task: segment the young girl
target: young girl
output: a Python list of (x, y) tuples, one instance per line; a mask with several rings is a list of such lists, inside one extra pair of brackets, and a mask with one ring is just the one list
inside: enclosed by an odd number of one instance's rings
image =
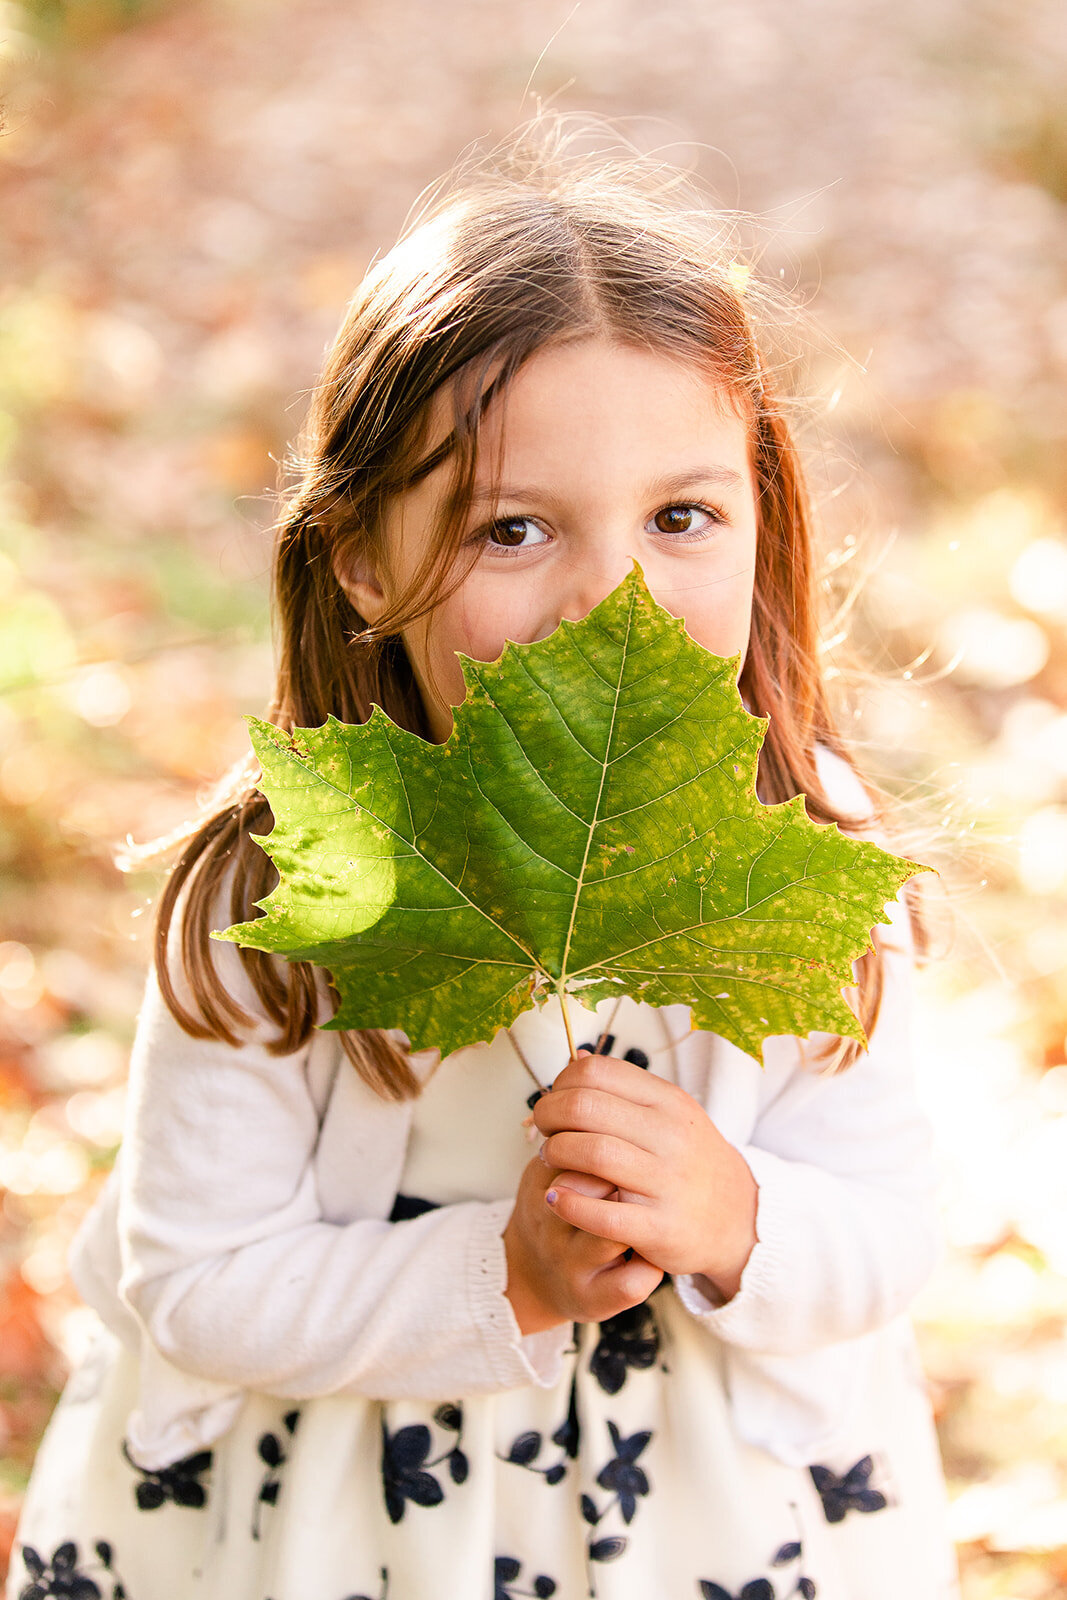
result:
[[(558, 1005), (531, 1011), (485, 1046), (411, 1055), (399, 1032), (324, 1033), (333, 995), (322, 972), (208, 940), (209, 931), (252, 916), (275, 871), (253, 837), (272, 825), (254, 773), (189, 841), (161, 901), (156, 961), (137, 1028), (123, 1151), (71, 1255), (76, 1285), (102, 1321), (88, 1355), (69, 1381), (40, 1448), (19, 1529), (8, 1594), (165, 1600), (494, 1600), (531, 1595), (569, 1600), (943, 1599), (957, 1593), (932, 1424), (905, 1311), (937, 1253), (929, 1133), (913, 1097), (908, 1045), (909, 923), (903, 907), (856, 972), (868, 1051), (830, 1039), (769, 1039), (762, 1068), (719, 1038), (689, 1029), (688, 1009), (620, 1002), (570, 1014), (585, 1048), (568, 1062)], [(819, 674), (808, 510), (794, 446), (756, 337), (743, 278), (711, 241), (710, 219), (674, 213), (615, 171), (547, 166), (538, 173), (466, 177), (370, 272), (351, 305), (314, 394), (293, 494), (280, 520), (275, 576), (282, 656), (271, 718), (283, 729), (365, 719), (376, 701), (402, 726), (442, 742), (464, 691), (457, 651), (484, 660), (586, 614), (639, 562), (653, 593), (709, 651), (743, 656), (739, 687), (750, 710), (770, 718), (758, 779), (766, 803), (804, 793), (813, 819), (869, 831), (873, 807), (834, 726)]]

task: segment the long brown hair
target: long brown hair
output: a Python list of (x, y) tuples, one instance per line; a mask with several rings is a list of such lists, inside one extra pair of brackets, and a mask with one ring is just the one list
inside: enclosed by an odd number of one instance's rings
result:
[[(503, 168), (498, 158), (439, 190), (396, 246), (365, 279), (348, 308), (311, 399), (277, 517), (273, 588), (279, 639), (278, 679), (268, 718), (282, 729), (320, 726), (329, 715), (362, 722), (376, 702), (401, 726), (426, 735), (425, 714), (400, 633), (458, 582), (457, 553), (471, 493), (481, 417), (528, 357), (550, 343), (605, 336), (671, 354), (707, 371), (748, 422), (759, 508), (752, 634), (739, 687), (749, 707), (770, 721), (759, 764), (758, 793), (771, 804), (803, 792), (814, 820), (856, 825), (826, 795), (816, 763), (817, 745), (849, 759), (831, 715), (819, 662), (816, 589), (809, 502), (786, 411), (758, 333), (760, 292), (739, 264), (719, 218), (705, 208), (683, 209), (631, 169), (565, 159), (558, 140), (542, 139), (532, 162), (529, 139)], [(249, 1016), (219, 978), (208, 933), (217, 924), (222, 886), (230, 920), (247, 920), (276, 882), (275, 868), (250, 835), (269, 833), (273, 818), (248, 763), (212, 815), (190, 831), (158, 905), (156, 965), (166, 1003), (188, 1034), (236, 1044)], [(383, 518), (394, 499), (447, 459), (452, 461), (452, 487), (434, 540), (408, 590), (372, 630), (335, 577), (338, 564), (381, 570)], [(262, 1010), (279, 1031), (270, 1048), (286, 1054), (309, 1040), (322, 999), (322, 978), (313, 967), (241, 948), (239, 955)], [(404, 1052), (381, 1030), (340, 1034), (345, 1051), (366, 1082), (387, 1099), (413, 1098), (420, 1084)], [(882, 968), (876, 949), (860, 962), (858, 1013), (868, 1030), (877, 1016)], [(430, 402), (445, 399), (453, 425), (443, 444), (427, 450)], [(178, 998), (169, 963), (178, 955), (189, 1004)], [(849, 1065), (859, 1046), (841, 1040), (832, 1065)], [(180, 896), (180, 952), (167, 953)]]

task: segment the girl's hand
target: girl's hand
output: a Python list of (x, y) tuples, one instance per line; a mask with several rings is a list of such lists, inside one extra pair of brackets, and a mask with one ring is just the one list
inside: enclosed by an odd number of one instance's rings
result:
[[(516, 1202), (503, 1234), (508, 1260), (507, 1292), (523, 1335), (571, 1322), (602, 1321), (646, 1299), (663, 1278), (662, 1270), (637, 1257), (625, 1260), (625, 1245), (596, 1237), (591, 1231), (571, 1225), (545, 1203), (544, 1196), (553, 1179), (549, 1167), (536, 1156), (527, 1164), (520, 1179)], [(568, 1180), (589, 1199), (602, 1199), (616, 1192), (613, 1184), (582, 1173), (571, 1173)]]
[[(560, 1219), (599, 1238), (631, 1246), (647, 1261), (672, 1274), (703, 1274), (727, 1301), (734, 1295), (756, 1240), (757, 1184), (744, 1158), (719, 1132), (700, 1104), (684, 1090), (627, 1061), (584, 1053), (571, 1061), (534, 1105), (534, 1122), (547, 1136), (540, 1155), (558, 1196), (551, 1208)], [(575, 1174), (588, 1174), (619, 1190), (619, 1199), (579, 1193), (574, 1185)]]

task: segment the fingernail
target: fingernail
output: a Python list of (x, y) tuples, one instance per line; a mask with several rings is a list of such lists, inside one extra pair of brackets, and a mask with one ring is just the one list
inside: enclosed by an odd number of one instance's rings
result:
[(558, 1198), (558, 1193), (556, 1189), (551, 1189), (545, 1194), (546, 1201), (550, 1204), (554, 1204)]
[(547, 1157), (545, 1156), (544, 1145), (543, 1143), (538, 1153), (540, 1159), (548, 1165)]

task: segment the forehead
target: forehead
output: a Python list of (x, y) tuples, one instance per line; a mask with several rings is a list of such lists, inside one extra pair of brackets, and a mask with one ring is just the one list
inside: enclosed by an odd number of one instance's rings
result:
[[(567, 464), (594, 476), (597, 461), (615, 458), (638, 469), (655, 463), (684, 465), (694, 454), (707, 456), (708, 450), (750, 480), (751, 410), (706, 367), (671, 353), (609, 339), (590, 337), (547, 346), (535, 352), (488, 403), (479, 427), (476, 481), (483, 488), (495, 482), (505, 470), (540, 477)], [(439, 391), (434, 400), (428, 426), (428, 449), (433, 450), (446, 440), (454, 423), (453, 394)], [(451, 473), (446, 461), (425, 482), (439, 493)]]
[(518, 372), (499, 401), (489, 406), (483, 424), (480, 468), (492, 471), (492, 458), (540, 458), (547, 449), (551, 458), (578, 462), (586, 450), (641, 463), (665, 457), (685, 457), (693, 447), (712, 443), (736, 459), (747, 459), (749, 426), (735, 398), (707, 368), (657, 350), (608, 340), (590, 339), (546, 348), (536, 353)]

